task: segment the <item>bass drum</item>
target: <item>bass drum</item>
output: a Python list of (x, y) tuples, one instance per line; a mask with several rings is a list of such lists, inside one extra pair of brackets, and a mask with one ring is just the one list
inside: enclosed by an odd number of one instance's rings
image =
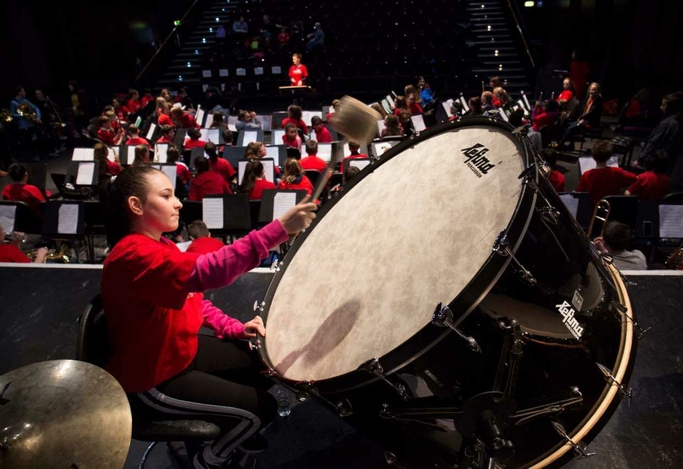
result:
[(629, 300), (617, 270), (604, 263), (549, 183), (526, 138), (513, 134), (511, 126), (485, 117), (438, 125), (388, 151), (378, 162), (365, 168), (342, 194), (322, 210), (312, 227), (297, 238), (268, 289), (261, 311), (269, 332), (259, 351), (264, 364), (278, 380), (329, 405), (353, 425), (386, 448), (390, 460), (411, 468), (483, 467), (486, 463), (515, 467), (541, 467), (559, 463), (596, 434), (614, 410), (627, 383), (636, 353)]

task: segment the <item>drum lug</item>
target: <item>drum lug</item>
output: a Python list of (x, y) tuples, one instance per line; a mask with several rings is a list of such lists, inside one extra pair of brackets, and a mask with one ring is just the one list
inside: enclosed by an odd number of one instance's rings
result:
[(395, 384), (388, 379), (384, 373), (384, 370), (382, 366), (379, 362), (378, 358), (372, 358), (364, 363), (357, 369), (360, 371), (364, 371), (373, 374), (377, 377), (385, 382), (395, 390), (404, 401), (407, 401), (409, 398), (406, 388), (400, 384)]
[(481, 353), (482, 351), (477, 341), (473, 337), (465, 335), (463, 332), (456, 328), (453, 322), (454, 316), (448, 306), (442, 307), (442, 303), (439, 303), (435, 309), (432, 320), (433, 324), (439, 327), (449, 327), (461, 338), (465, 341), (470, 349), (475, 352)]
[(313, 395), (318, 399), (331, 408), (335, 410), (340, 417), (346, 417), (352, 415), (353, 413), (352, 405), (348, 399), (344, 399), (336, 403), (334, 403), (322, 396), (319, 392), (313, 381), (305, 381), (297, 384), (294, 390), (297, 399), (301, 402), (306, 402), (309, 396)]
[(385, 455), (385, 460), (387, 464), (387, 465), (396, 467), (398, 469), (409, 469), (409, 467), (403, 464), (396, 456), (396, 455), (386, 450)]
[(540, 215), (542, 219), (548, 223), (555, 225), (559, 222), (560, 212), (552, 206), (547, 206), (540, 209), (539, 210)]
[(616, 379), (612, 373), (608, 368), (601, 364), (596, 362), (596, 364), (604, 376), (606, 381), (611, 384), (617, 384), (619, 391), (627, 400), (627, 404), (630, 406), (631, 401), (633, 393), (631, 388), (626, 388), (619, 382)]
[(551, 423), (556, 432), (572, 446), (579, 459), (583, 459), (588, 458), (595, 455), (595, 453), (588, 452), (586, 444), (581, 442), (576, 443), (569, 437), (567, 433), (565, 428), (559, 423), (551, 420)]
[(501, 231), (493, 245), (493, 252), (504, 257), (510, 257), (511, 259), (517, 267), (517, 273), (521, 279), (531, 286), (535, 286), (537, 284), (537, 280), (518, 260), (510, 248), (505, 231)]
[(254, 312), (258, 311), (262, 313), (264, 310), (266, 304), (265, 301), (262, 301), (259, 305), (258, 300), (257, 300), (254, 302), (253, 309)]
[(616, 315), (623, 314), (627, 320), (631, 321), (634, 327), (637, 331), (637, 336), (638, 340), (642, 339), (651, 329), (651, 327), (644, 329), (634, 320), (632, 316), (628, 315), (628, 309), (622, 304), (615, 301), (611, 301), (609, 307)]

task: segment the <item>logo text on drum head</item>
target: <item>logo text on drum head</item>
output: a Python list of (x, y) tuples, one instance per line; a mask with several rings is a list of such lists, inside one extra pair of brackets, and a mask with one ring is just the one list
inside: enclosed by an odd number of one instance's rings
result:
[(473, 147), (467, 148), (461, 150), (466, 158), (465, 163), (473, 172), (476, 176), (480, 178), (494, 167), (494, 166), (485, 155), (490, 150), (482, 144), (476, 143)]
[(565, 301), (561, 304), (555, 306), (563, 317), (563, 323), (576, 339), (579, 340), (584, 332), (584, 328), (580, 325), (578, 321), (575, 317), (575, 311), (567, 301)]

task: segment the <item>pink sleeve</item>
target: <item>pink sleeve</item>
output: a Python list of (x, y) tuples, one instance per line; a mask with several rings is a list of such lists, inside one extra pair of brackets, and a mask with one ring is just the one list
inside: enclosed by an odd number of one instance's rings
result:
[(246, 339), (246, 335), (244, 329), (244, 325), (240, 321), (225, 314), (208, 300), (202, 300), (202, 312), (204, 320), (204, 325), (213, 328), (215, 337), (221, 339)]
[(217, 251), (200, 256), (197, 260), (188, 281), (188, 292), (202, 292), (206, 290), (220, 288), (230, 284), (244, 273), (258, 266), (262, 260), (268, 255), (269, 250), (288, 240), (288, 235), (279, 220), (275, 220), (260, 230), (251, 232), (246, 236), (238, 240), (231, 245), (227, 245)]

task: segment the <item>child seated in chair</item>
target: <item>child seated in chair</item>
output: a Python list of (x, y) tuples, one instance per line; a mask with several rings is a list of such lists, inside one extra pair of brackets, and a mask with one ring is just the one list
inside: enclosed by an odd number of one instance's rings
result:
[(628, 226), (622, 223), (614, 221), (611, 221), (606, 224), (603, 237), (596, 237), (593, 242), (600, 253), (608, 255), (612, 257), (614, 266), (621, 270), (647, 270), (647, 264), (645, 256), (641, 251), (637, 250), (630, 251), (626, 250), (631, 239), (631, 231)]
[(599, 141), (593, 146), (592, 155), (596, 163), (596, 168), (586, 171), (581, 177), (576, 192), (589, 192), (594, 206), (604, 197), (610, 195), (616, 195), (620, 194), (621, 189), (634, 183), (637, 179), (636, 175), (618, 167), (611, 167), (606, 165), (612, 154), (612, 144), (608, 141)]
[(647, 162), (648, 170), (638, 175), (636, 182), (631, 185), (625, 193), (625, 195), (633, 195), (638, 196), (641, 200), (658, 201), (662, 199), (669, 192), (670, 186), (670, 178), (667, 172), (670, 164), (668, 154), (665, 150), (657, 150)]
[[(5, 187), (2, 192), (2, 196), (3, 200), (12, 201), (19, 201), (24, 202), (30, 206), (36, 213), (39, 213), (39, 203), (47, 201), (38, 187), (27, 183), (29, 175), (25, 166), (19, 163), (13, 163), (8, 170), (9, 175), (13, 182)], [(47, 196), (51, 197), (48, 191)]]
[(299, 162), (303, 170), (315, 170), (324, 173), (327, 167), (327, 163), (322, 159), (317, 156), (318, 150), (318, 142), (314, 140), (307, 141), (305, 146), (307, 155), (307, 157), (301, 159)]
[(207, 226), (203, 220), (195, 220), (187, 226), (187, 232), (192, 242), (185, 252), (204, 254), (210, 253), (218, 250), (224, 246), (224, 243), (220, 239), (211, 237), (211, 234)]

